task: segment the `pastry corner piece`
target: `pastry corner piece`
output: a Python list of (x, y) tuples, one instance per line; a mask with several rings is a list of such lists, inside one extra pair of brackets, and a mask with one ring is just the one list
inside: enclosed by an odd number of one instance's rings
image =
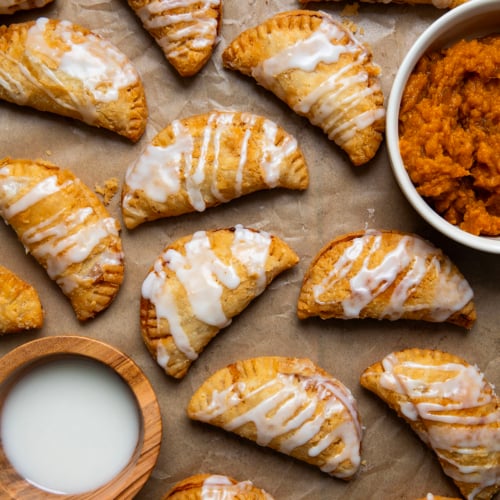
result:
[(19, 11), (36, 9), (43, 7), (48, 4), (54, 0), (0, 0), (0, 15), (11, 14)]
[(0, 77), (0, 99), (24, 106), (76, 119), (93, 126), (111, 130), (135, 142), (139, 140), (145, 130), (148, 113), (143, 85), (138, 72), (126, 56), (110, 42), (86, 28), (67, 21), (41, 17), (36, 20), (0, 27)]
[(305, 190), (309, 183), (308, 167), (296, 139), (271, 120), (252, 113), (215, 110), (209, 113), (192, 116), (172, 122), (155, 137), (139, 157), (127, 170), (122, 192), (122, 211), (124, 223), (129, 230), (145, 222), (204, 210), (260, 190), (278, 188)]
[(218, 499), (222, 500), (226, 499), (249, 500), (273, 500), (272, 496), (263, 490), (255, 486), (250, 480), (238, 481), (230, 476), (219, 474), (197, 474), (179, 481), (167, 494), (162, 497), (162, 500), (183, 500), (206, 499)]
[(204, 381), (191, 398), (187, 410), (188, 416), (192, 419), (207, 423), (235, 433), (240, 436), (320, 468), (323, 472), (341, 479), (351, 479), (359, 469), (362, 432), (356, 401), (347, 387), (308, 359), (272, 356), (255, 358), (237, 362), (218, 371)]
[(380, 67), (373, 62), (371, 49), (358, 41), (350, 30), (326, 13), (306, 10), (296, 10), (277, 14), (260, 24), (241, 33), (227, 46), (222, 55), (224, 66), (254, 78), (258, 84), (271, 91), (297, 113), (308, 118), (311, 123), (319, 127), (345, 152), (354, 165), (363, 165), (374, 157), (382, 141), (385, 128), (384, 96), (379, 81)]
[(380, 361), (367, 368), (361, 375), (360, 384), (378, 396), (402, 417), (425, 443), (435, 452), (444, 471), (455, 483), (465, 498), (479, 500), (490, 500), (500, 489), (500, 401), (493, 388), (479, 368), (452, 354), (436, 350), (414, 348), (391, 353)]
[(119, 224), (108, 212), (98, 197), (71, 172), (41, 160), (15, 159), (6, 158), (0, 161), (0, 216), (13, 228), (24, 247), (45, 269), (50, 278), (54, 280), (69, 299), (79, 321), (88, 320), (108, 307), (117, 294), (123, 279), (124, 270), (122, 245), (119, 233)]
[(414, 234), (384, 230), (367, 230), (339, 236), (323, 247), (313, 260), (304, 277), (298, 300), (297, 313), (300, 320), (317, 315), (323, 319), (333, 318), (344, 319), (367, 318), (395, 320), (400, 319), (421, 320), (431, 322), (447, 322), (469, 329), (473, 326), (476, 316), (472, 289), (460, 271), (442, 251), (429, 242)]
[(266, 232), (237, 225), (233, 228), (202, 231), (181, 238), (168, 245), (154, 263), (143, 283), (141, 292), (140, 315), (141, 333), (146, 346), (152, 356), (167, 374), (175, 378), (182, 378), (212, 338), (222, 329), (230, 325), (232, 318), (240, 313), (281, 273), (298, 263), (298, 256), (283, 240)]
[(12, 333), (41, 328), (44, 320), (44, 311), (37, 292), (34, 287), (22, 279), (13, 272), (1, 265), (0, 266), (0, 334)]
[(167, 2), (159, 0), (128, 0), (129, 5), (140, 19), (144, 27), (153, 37), (163, 52), (166, 58), (181, 76), (188, 77), (197, 74), (209, 60), (218, 41), (222, 14), (222, 0), (199, 0)]

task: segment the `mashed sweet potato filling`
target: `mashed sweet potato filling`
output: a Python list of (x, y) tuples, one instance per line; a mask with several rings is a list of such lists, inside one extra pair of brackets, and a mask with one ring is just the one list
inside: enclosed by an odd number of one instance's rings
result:
[(421, 59), (410, 77), (403, 95), (399, 119), (400, 148), (403, 161), (408, 172), (419, 193), (448, 221), (473, 234), (496, 236), (500, 235), (500, 34), (469, 41), (462, 40), (449, 48), (427, 54)]

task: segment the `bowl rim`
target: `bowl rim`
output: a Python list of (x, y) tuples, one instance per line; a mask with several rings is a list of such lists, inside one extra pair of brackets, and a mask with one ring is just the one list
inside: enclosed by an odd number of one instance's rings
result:
[(142, 488), (149, 477), (158, 459), (162, 437), (162, 422), (160, 410), (156, 395), (147, 377), (132, 359), (114, 347), (102, 341), (87, 337), (75, 335), (57, 335), (36, 339), (20, 345), (0, 358), (0, 410), (7, 392), (12, 383), (28, 369), (41, 363), (50, 362), (65, 356), (80, 356), (101, 363), (114, 371), (130, 389), (136, 400), (141, 426), (137, 447), (128, 464), (112, 479), (100, 487), (86, 492), (75, 494), (56, 493), (36, 487), (20, 475), (9, 462), (0, 444), (0, 494), (5, 493), (10, 498), (21, 498), (25, 496), (47, 499), (63, 500), (67, 498), (83, 500), (106, 498), (131, 498)]
[(422, 32), (403, 59), (394, 79), (388, 101), (386, 121), (386, 142), (392, 171), (399, 186), (414, 209), (432, 226), (445, 235), (457, 242), (474, 249), (492, 253), (500, 253), (500, 237), (477, 236), (467, 232), (448, 222), (430, 207), (417, 191), (404, 166), (399, 149), (399, 109), (403, 92), (409, 77), (415, 65), (425, 52), (438, 42), (440, 38), (444, 38), (449, 27), (460, 23), (467, 22), (471, 19), (471, 15), (478, 16), (486, 15), (494, 11), (500, 13), (500, 2), (496, 0), (468, 0), (467, 2), (456, 7), (442, 15)]

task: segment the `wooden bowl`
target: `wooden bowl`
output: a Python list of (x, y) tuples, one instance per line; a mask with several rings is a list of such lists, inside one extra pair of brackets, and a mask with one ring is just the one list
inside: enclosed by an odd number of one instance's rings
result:
[(129, 387), (136, 399), (141, 425), (137, 446), (129, 462), (121, 472), (110, 481), (97, 489), (77, 494), (58, 494), (37, 488), (20, 475), (13, 467), (6, 456), (0, 441), (0, 498), (24, 499), (56, 499), (60, 500), (73, 499), (83, 500), (92, 499), (132, 499), (144, 485), (156, 464), (160, 449), (162, 434), (162, 424), (160, 411), (156, 396), (149, 381), (137, 365), (128, 357), (113, 347), (100, 341), (84, 337), (67, 335), (46, 337), (26, 343), (14, 349), (0, 359), (0, 405), (4, 400), (8, 389), (21, 373), (36, 365), (64, 356), (81, 356), (101, 363), (109, 367), (122, 378)]

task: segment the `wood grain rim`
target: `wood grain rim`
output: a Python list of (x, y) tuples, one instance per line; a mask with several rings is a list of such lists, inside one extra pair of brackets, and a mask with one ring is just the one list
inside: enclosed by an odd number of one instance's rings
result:
[(37, 363), (48, 362), (52, 359), (70, 355), (82, 356), (100, 362), (114, 370), (128, 385), (136, 399), (141, 420), (141, 428), (138, 445), (127, 466), (109, 482), (97, 489), (79, 494), (57, 494), (37, 488), (20, 476), (10, 463), (4, 453), (0, 438), (0, 497), (25, 500), (36, 499), (84, 500), (110, 498), (117, 499), (132, 499), (147, 481), (158, 459), (162, 436), (162, 423), (160, 410), (156, 395), (148, 379), (132, 359), (115, 348), (101, 341), (76, 335), (62, 335), (41, 338), (24, 344), (12, 350), (0, 359), (0, 404), (2, 404), (9, 385), (24, 370)]

